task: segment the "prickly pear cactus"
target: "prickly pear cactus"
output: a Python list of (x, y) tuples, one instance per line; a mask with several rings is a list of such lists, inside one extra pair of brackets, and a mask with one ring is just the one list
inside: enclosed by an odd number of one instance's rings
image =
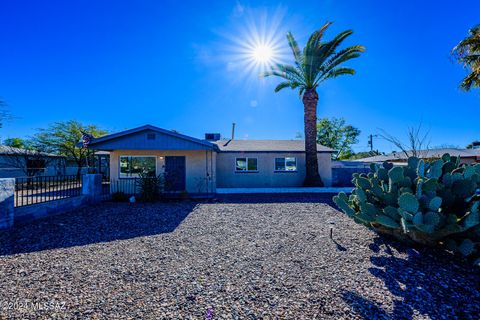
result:
[(382, 165), (372, 164), (370, 174), (354, 174), (352, 181), (355, 187), (351, 194), (340, 193), (333, 199), (339, 209), (358, 222), (380, 233), (390, 234), (403, 241), (415, 242), (431, 246), (442, 246), (447, 249), (464, 256), (480, 258), (480, 164), (472, 165), (460, 165), (460, 158), (446, 154), (439, 159), (432, 161), (425, 161), (412, 156), (404, 166), (394, 166), (388, 162)]

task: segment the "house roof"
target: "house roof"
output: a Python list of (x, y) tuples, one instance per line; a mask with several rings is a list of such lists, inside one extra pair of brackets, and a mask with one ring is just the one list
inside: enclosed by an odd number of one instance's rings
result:
[[(417, 151), (420, 158), (439, 158), (443, 155), (447, 153), (453, 156), (459, 156), (462, 158), (476, 158), (480, 159), (480, 149), (469, 149), (447, 148), (437, 148), (435, 149), (423, 150)], [(404, 161), (408, 158), (404, 152), (397, 152), (386, 155), (381, 155), (358, 159), (353, 161), (368, 162), (373, 162), (398, 161)], [(413, 152), (409, 151), (409, 156)]]
[[(219, 140), (214, 142), (218, 147), (221, 152), (305, 152), (305, 144), (304, 140)], [(317, 144), (317, 152), (334, 152), (334, 150), (319, 144)]]
[(41, 155), (47, 157), (63, 157), (58, 155), (50, 153), (40, 152), (38, 151), (19, 148), (12, 147), (3, 145), (0, 145), (0, 155), (10, 155), (14, 156), (15, 155)]
[(182, 140), (188, 141), (208, 148), (215, 148), (216, 146), (212, 143), (208, 141), (195, 138), (185, 135), (179, 133), (174, 131), (164, 129), (151, 125), (146, 125), (123, 131), (116, 133), (93, 139), (89, 144), (92, 149), (96, 149), (95, 146), (101, 144), (124, 137), (130, 135), (144, 131), (152, 131)]

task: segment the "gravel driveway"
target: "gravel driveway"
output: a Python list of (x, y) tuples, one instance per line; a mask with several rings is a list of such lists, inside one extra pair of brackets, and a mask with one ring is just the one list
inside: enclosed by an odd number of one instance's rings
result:
[[(176, 203), (141, 204), (107, 203), (47, 219), (0, 234), (0, 317), (35, 318), (149, 319), (174, 318), (203, 319), (255, 319), (262, 318), (315, 319), (384, 319), (424, 318), (441, 319), (477, 319), (480, 312), (480, 271), (465, 264), (451, 262), (448, 255), (426, 251), (407, 250), (379, 237), (374, 233), (354, 223), (329, 205), (329, 196), (265, 196), (230, 197), (211, 203), (184, 202)], [(333, 226), (333, 240), (328, 237)]]

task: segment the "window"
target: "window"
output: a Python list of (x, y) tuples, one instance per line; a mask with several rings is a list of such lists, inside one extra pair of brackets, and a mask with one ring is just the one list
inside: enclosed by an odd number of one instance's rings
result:
[(293, 171), (297, 171), (297, 167), (296, 158), (294, 157), (287, 157), (283, 158), (275, 158), (275, 171), (287, 171), (291, 172)]
[(120, 156), (120, 178), (130, 178), (139, 177), (141, 173), (143, 173), (149, 176), (156, 176), (156, 157), (150, 156)]
[(257, 158), (236, 158), (235, 165), (235, 170), (238, 171), (242, 172), (243, 171), (256, 171), (258, 170), (257, 165)]
[(39, 173), (44, 172), (45, 172), (46, 168), (46, 160), (42, 159), (27, 159), (27, 173), (29, 176), (33, 176)]

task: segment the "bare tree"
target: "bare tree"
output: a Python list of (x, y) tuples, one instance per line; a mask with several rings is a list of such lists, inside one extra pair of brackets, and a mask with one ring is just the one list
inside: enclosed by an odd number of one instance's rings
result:
[(12, 114), (8, 111), (7, 106), (7, 105), (0, 97), (0, 128), (2, 128), (4, 122), (13, 118)]
[(393, 144), (405, 154), (407, 158), (411, 156), (420, 158), (425, 157), (430, 145), (429, 134), (429, 130), (424, 131), (422, 127), (422, 122), (418, 126), (414, 127), (409, 127), (407, 132), (408, 142), (404, 143), (401, 139), (392, 135), (385, 130), (384, 129), (380, 129), (379, 137)]

